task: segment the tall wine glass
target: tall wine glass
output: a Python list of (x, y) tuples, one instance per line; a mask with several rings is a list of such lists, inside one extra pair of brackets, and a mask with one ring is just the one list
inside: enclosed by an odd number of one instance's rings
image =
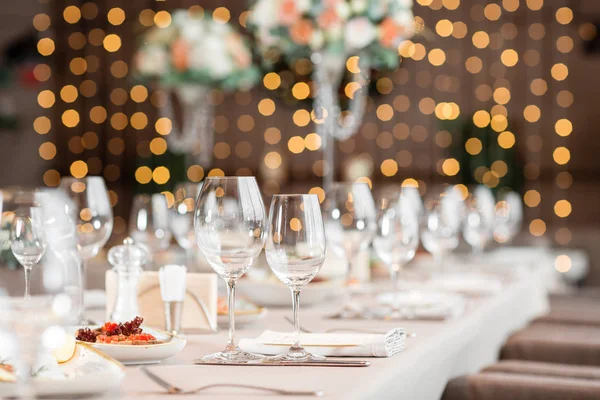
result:
[[(81, 276), (82, 280), (81, 291), (81, 301), (84, 302), (85, 281), (88, 261), (96, 256), (109, 239), (113, 228), (113, 215), (106, 186), (103, 178), (98, 176), (89, 176), (84, 178), (62, 177), (60, 187), (70, 199), (66, 206), (72, 217), (75, 224), (77, 237), (77, 247), (82, 260), (83, 260)], [(85, 310), (81, 306), (80, 324), (87, 324), (93, 322), (83, 316)]]
[(459, 243), (460, 217), (461, 209), (457, 208), (457, 204), (454, 198), (443, 194), (439, 199), (429, 201), (426, 205), (426, 209), (421, 230), (421, 238), (423, 245), (428, 252), (433, 255), (436, 266), (440, 271), (444, 271), (444, 259), (446, 255), (455, 249)]
[(419, 242), (419, 216), (415, 211), (414, 204), (410, 198), (406, 197), (401, 194), (399, 198), (394, 201), (383, 201), (378, 220), (378, 226), (377, 233), (373, 241), (373, 246), (377, 254), (388, 267), (393, 286), (394, 299), (392, 305), (394, 314), (398, 314), (398, 301), (397, 296), (399, 292), (398, 272), (409, 262), (414, 258)]
[(348, 263), (347, 279), (348, 283), (357, 277), (353, 261), (357, 259), (358, 254), (368, 248), (375, 234), (377, 222), (377, 212), (374, 199), (368, 184), (361, 182), (335, 183), (323, 204), (324, 208), (326, 236), (332, 250), (341, 257), (345, 257)]
[(476, 256), (481, 255), (486, 245), (488, 244), (492, 237), (494, 228), (494, 220), (489, 220), (490, 216), (481, 203), (473, 196), (467, 199), (466, 208), (463, 226), (463, 236), (466, 242), (471, 246), (473, 255)]
[(135, 195), (129, 221), (129, 235), (133, 238), (135, 242), (145, 245), (148, 249), (150, 254), (167, 249), (169, 246), (172, 235), (169, 227), (170, 221), (170, 212), (165, 194), (157, 193), (152, 195), (144, 194)]
[(194, 206), (203, 183), (184, 183), (179, 184), (175, 187), (174, 198), (175, 198), (171, 220), (171, 230), (179, 246), (185, 250), (187, 260), (188, 268), (192, 267), (194, 261), (195, 249), (195, 242), (193, 219), (194, 221)]
[(495, 208), (495, 216), (494, 237), (497, 242), (502, 243), (510, 243), (514, 237), (518, 234), (522, 227), (523, 215), (523, 206), (520, 195), (513, 191), (505, 193), (501, 193)]
[(277, 360), (298, 361), (324, 359), (309, 353), (301, 346), (299, 339), (299, 303), (301, 290), (306, 285), (316, 276), (324, 262), (326, 251), (325, 233), (318, 196), (302, 194), (296, 195), (285, 194), (273, 196), (270, 209), (269, 218), (270, 230), (266, 245), (266, 255), (268, 264), (274, 273), (292, 292), (294, 324), (294, 334), (293, 343), (287, 353), (273, 358)]
[[(22, 285), (9, 279), (0, 280), (0, 347), (11, 350), (4, 361), (16, 367), (19, 386), (18, 391), (21, 398), (34, 398), (36, 394), (31, 379), (33, 372), (43, 374), (45, 369), (40, 367), (49, 367), (57, 361), (52, 357), (40, 359), (40, 349), (50, 351), (62, 346), (67, 338), (65, 327), (74, 323), (81, 303), (78, 298), (78, 287), (80, 283), (80, 262), (76, 247), (75, 225), (66, 211), (66, 196), (56, 190), (45, 190), (38, 192), (28, 192), (26, 196), (16, 195), (9, 201), (4, 201), (4, 211), (15, 215), (15, 221), (19, 221), (26, 209), (35, 208), (40, 215), (35, 229), (41, 230), (46, 240), (45, 254), (36, 267), (34, 278), (36, 282), (27, 298), (21, 296)], [(38, 366), (33, 370), (34, 365)]]
[(17, 209), (12, 223), (10, 236), (12, 253), (19, 262), (23, 266), (25, 275), (25, 290), (24, 297), (29, 299), (31, 283), (30, 280), (32, 269), (42, 258), (46, 250), (47, 245), (45, 232), (43, 227), (44, 219), (41, 207), (37, 205), (21, 207)]
[(265, 242), (267, 233), (267, 222), (265, 209), (259, 188), (254, 177), (208, 177), (205, 182), (198, 198), (194, 215), (194, 225), (197, 245), (215, 272), (226, 281), (228, 292), (229, 326), (229, 340), (225, 349), (221, 352), (206, 356), (200, 360), (210, 362), (246, 362), (262, 358), (260, 356), (244, 352), (235, 344), (235, 286), (238, 279), (246, 273), (261, 252)]

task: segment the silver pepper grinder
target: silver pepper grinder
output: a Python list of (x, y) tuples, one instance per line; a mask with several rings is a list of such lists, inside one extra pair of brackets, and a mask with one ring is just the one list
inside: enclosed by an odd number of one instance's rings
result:
[(143, 246), (135, 244), (133, 240), (129, 237), (124, 240), (122, 245), (118, 245), (111, 248), (108, 253), (108, 261), (113, 266), (113, 270), (117, 275), (117, 285), (116, 298), (113, 309), (110, 316), (110, 320), (114, 322), (124, 322), (132, 320), (139, 315), (139, 309), (137, 299), (138, 286), (139, 276), (142, 271), (142, 266), (146, 263), (149, 258), (149, 254)]

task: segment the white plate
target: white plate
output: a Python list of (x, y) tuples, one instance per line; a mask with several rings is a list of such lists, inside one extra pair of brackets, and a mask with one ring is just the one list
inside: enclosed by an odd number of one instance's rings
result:
[[(267, 308), (260, 307), (255, 310), (236, 310), (235, 315), (235, 323), (236, 327), (241, 327), (252, 324), (266, 317), (268, 313)], [(228, 317), (228, 313), (218, 313), (217, 319), (219, 327), (223, 328), (227, 328), (229, 323)]]
[[(76, 352), (72, 359), (57, 366), (49, 375), (41, 375), (31, 380), (38, 396), (74, 396), (94, 395), (117, 390), (125, 375), (124, 367), (116, 360), (86, 344), (77, 343)], [(17, 388), (15, 383), (0, 382), (0, 398), (16, 396)]]
[[(292, 300), (289, 288), (280, 282), (260, 281), (255, 281), (248, 279), (239, 282), (238, 290), (251, 301), (259, 305), (270, 307), (291, 307)], [(310, 283), (302, 289), (301, 302), (303, 307), (318, 304), (327, 299), (340, 296), (344, 294), (343, 286), (338, 282), (325, 281)]]
[[(143, 327), (144, 333), (148, 333), (153, 335), (159, 340), (165, 341), (165, 343), (144, 345), (128, 345), (95, 343), (88, 344), (112, 357), (126, 365), (137, 364), (147, 364), (158, 363), (165, 359), (173, 356), (182, 351), (186, 344), (186, 340), (178, 336), (173, 336), (164, 331), (153, 328)], [(93, 329), (98, 327), (89, 327)]]

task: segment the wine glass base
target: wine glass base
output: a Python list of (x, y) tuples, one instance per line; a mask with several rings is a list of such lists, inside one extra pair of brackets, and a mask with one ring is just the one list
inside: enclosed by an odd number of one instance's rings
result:
[(318, 361), (322, 361), (326, 360), (326, 357), (312, 354), (307, 352), (303, 347), (299, 346), (300, 347), (291, 347), (288, 351), (288, 353), (282, 354), (275, 356), (267, 357), (264, 361), (273, 362), (283, 362), (281, 361), (290, 362), (299, 362)]
[(264, 359), (265, 357), (261, 355), (245, 352), (238, 347), (230, 349), (226, 349), (223, 351), (205, 356), (197, 360), (198, 363), (207, 363), (211, 364), (218, 363), (226, 364), (230, 363), (234, 364), (256, 362)]

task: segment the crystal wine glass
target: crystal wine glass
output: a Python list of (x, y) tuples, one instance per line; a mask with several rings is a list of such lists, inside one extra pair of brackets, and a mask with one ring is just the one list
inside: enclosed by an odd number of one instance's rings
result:
[(134, 199), (129, 222), (129, 235), (133, 238), (135, 242), (146, 246), (151, 254), (168, 248), (172, 237), (169, 225), (170, 221), (170, 212), (165, 194), (158, 193), (153, 195), (144, 194), (136, 195)]
[(294, 332), (292, 345), (287, 353), (273, 358), (277, 360), (298, 361), (319, 360), (324, 358), (308, 353), (301, 345), (299, 339), (299, 302), (301, 289), (306, 285), (316, 276), (324, 262), (326, 250), (325, 232), (318, 197), (314, 195), (293, 195), (285, 194), (273, 196), (270, 209), (269, 218), (270, 230), (266, 245), (266, 255), (268, 264), (274, 273), (292, 292), (294, 324)]
[(4, 202), (3, 208), (6, 212), (15, 214), (15, 221), (20, 221), (23, 209), (36, 208), (41, 216), (35, 228), (41, 230), (46, 240), (45, 254), (36, 267), (36, 273), (33, 277), (36, 283), (32, 288), (30, 297), (24, 298), (18, 293), (23, 287), (10, 279), (0, 281), (0, 347), (11, 350), (9, 354), (2, 353), (9, 358), (3, 361), (15, 367), (18, 380), (18, 394), (23, 398), (34, 398), (36, 393), (30, 378), (37, 374), (43, 378), (45, 373), (52, 373), (53, 364), (58, 370), (57, 360), (50, 356), (42, 356), (63, 346), (68, 336), (64, 327), (75, 323), (79, 307), (80, 261), (76, 246), (75, 225), (66, 211), (66, 196), (58, 190), (47, 190), (30, 192), (25, 196), (14, 197), (10, 202)]
[(370, 245), (376, 230), (377, 221), (377, 213), (375, 203), (368, 184), (361, 182), (335, 183), (323, 204), (324, 208), (326, 236), (332, 250), (341, 257), (345, 256), (348, 263), (347, 279), (348, 283), (357, 277), (353, 262), (361, 251), (366, 250)]
[(25, 290), (24, 297), (29, 299), (31, 284), (30, 278), (32, 269), (42, 258), (46, 250), (47, 245), (45, 233), (43, 226), (44, 219), (41, 206), (34, 205), (32, 206), (24, 206), (17, 209), (12, 223), (10, 236), (12, 253), (19, 262), (24, 267), (25, 279)]
[(383, 201), (378, 220), (378, 226), (377, 233), (373, 241), (373, 246), (377, 254), (388, 267), (393, 286), (394, 299), (392, 302), (393, 314), (398, 314), (398, 301), (397, 296), (399, 292), (398, 272), (409, 262), (414, 258), (419, 244), (419, 216), (415, 211), (414, 204), (411, 199), (401, 194), (397, 200), (393, 201)]
[(518, 234), (521, 229), (523, 218), (523, 206), (520, 195), (513, 191), (500, 194), (500, 200), (496, 203), (495, 210), (495, 216), (494, 237), (497, 242), (502, 243), (509, 243)]
[(421, 231), (421, 238), (424, 248), (433, 255), (435, 264), (440, 271), (444, 271), (444, 259), (446, 255), (455, 249), (459, 243), (459, 237), (461, 208), (459, 208), (455, 199), (450, 195), (445, 193), (438, 199), (432, 200), (427, 203)]
[(463, 236), (465, 240), (472, 248), (472, 252), (474, 256), (481, 255), (485, 247), (492, 238), (494, 226), (494, 221), (489, 219), (489, 214), (483, 209), (483, 205), (476, 200), (474, 196), (467, 199), (466, 209), (463, 226)]
[(261, 356), (244, 352), (235, 344), (235, 287), (237, 280), (247, 272), (262, 250), (266, 239), (267, 229), (266, 213), (260, 191), (254, 177), (208, 177), (204, 184), (198, 198), (194, 215), (194, 225), (197, 245), (215, 272), (226, 281), (228, 292), (229, 338), (226, 348), (221, 352), (205, 356), (201, 361), (226, 363), (231, 362), (247, 362), (261, 358)]
[(188, 268), (192, 267), (194, 261), (195, 251), (195, 241), (193, 220), (194, 218), (194, 206), (203, 183), (183, 183), (176, 186), (174, 194), (175, 198), (171, 220), (171, 230), (179, 246), (185, 249)]
[[(87, 262), (96, 256), (109, 239), (113, 228), (113, 214), (106, 187), (103, 177), (89, 176), (84, 178), (62, 177), (60, 187), (70, 199), (66, 204), (67, 209), (71, 214), (76, 227), (77, 247), (82, 260), (83, 260), (81, 276), (82, 280), (80, 299), (83, 303), (84, 295)], [(85, 309), (81, 307), (80, 323), (86, 325), (93, 322), (83, 317)]]

